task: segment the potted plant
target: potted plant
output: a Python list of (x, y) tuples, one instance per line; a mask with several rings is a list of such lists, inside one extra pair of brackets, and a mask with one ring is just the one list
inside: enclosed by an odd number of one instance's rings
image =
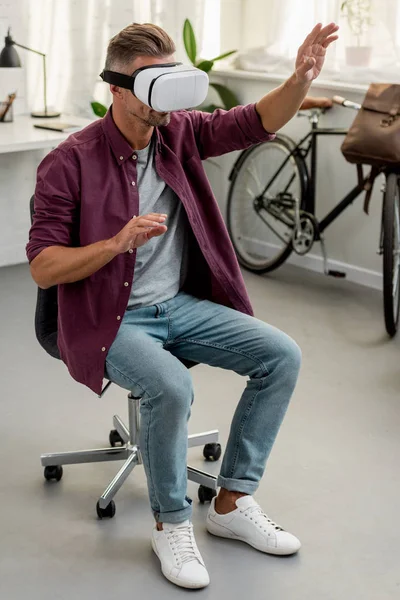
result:
[(341, 12), (346, 17), (349, 28), (357, 43), (356, 45), (346, 46), (346, 61), (348, 65), (355, 66), (368, 66), (371, 58), (372, 46), (365, 44), (366, 33), (368, 32), (372, 23), (371, 16), (372, 4), (372, 0), (345, 0), (341, 6)]
[(100, 103), (96, 101), (92, 101), (91, 104), (92, 109), (95, 115), (102, 118), (106, 115), (107, 111), (107, 107), (101, 103)]
[[(183, 32), (183, 40), (186, 53), (193, 66), (208, 73), (212, 70), (215, 62), (228, 57), (235, 53), (236, 50), (229, 51), (211, 59), (203, 59), (197, 57), (197, 47), (196, 40), (193, 28), (189, 19), (186, 19), (184, 23)], [(217, 93), (220, 99), (222, 105), (210, 104), (206, 106), (202, 106), (201, 109), (206, 112), (212, 112), (219, 107), (228, 110), (239, 104), (239, 100), (235, 94), (225, 86), (217, 83), (210, 83), (210, 85)]]

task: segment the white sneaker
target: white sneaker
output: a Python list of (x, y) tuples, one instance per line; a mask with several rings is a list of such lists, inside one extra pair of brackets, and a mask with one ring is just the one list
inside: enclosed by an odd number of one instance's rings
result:
[(188, 519), (183, 522), (174, 524), (168, 523), (163, 523), (163, 530), (157, 530), (157, 525), (153, 528), (152, 537), (152, 546), (154, 551), (160, 560), (162, 572), (167, 579), (179, 586), (187, 588), (201, 588), (205, 587), (210, 583), (210, 579), (205, 564), (199, 551), (194, 536), (193, 529), (193, 525)]
[(288, 555), (296, 553), (301, 547), (300, 541), (293, 535), (285, 531), (267, 516), (252, 496), (247, 495), (237, 499), (235, 503), (238, 508), (224, 515), (218, 514), (215, 510), (215, 496), (212, 500), (208, 513), (206, 523), (207, 530), (213, 535), (243, 541), (263, 552), (278, 555)]

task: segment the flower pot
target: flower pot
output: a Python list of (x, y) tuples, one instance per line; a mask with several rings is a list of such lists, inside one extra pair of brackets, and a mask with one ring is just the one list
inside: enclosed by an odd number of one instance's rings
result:
[(372, 47), (368, 46), (347, 46), (346, 49), (346, 63), (351, 66), (362, 66), (364, 67), (369, 66), (372, 52)]

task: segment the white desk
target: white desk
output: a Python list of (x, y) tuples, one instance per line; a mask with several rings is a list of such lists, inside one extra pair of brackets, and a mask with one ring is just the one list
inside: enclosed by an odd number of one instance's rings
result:
[[(39, 164), (47, 153), (67, 138), (71, 134), (35, 128), (33, 124), (45, 121), (44, 119), (34, 119), (27, 115), (15, 116), (13, 123), (0, 123), (0, 266), (15, 264), (26, 261), (25, 246), (28, 240), (28, 234), (30, 226), (29, 200), (35, 190), (36, 172)], [(69, 123), (83, 127), (90, 124), (92, 120), (63, 115), (55, 120), (65, 123)]]
[(71, 134), (35, 128), (34, 124), (45, 122), (59, 121), (65, 123), (69, 123), (83, 127), (93, 122), (87, 119), (69, 116), (62, 116), (56, 119), (47, 119), (33, 118), (28, 115), (24, 115), (14, 117), (14, 121), (10, 123), (0, 123), (0, 154), (23, 151), (54, 148)]

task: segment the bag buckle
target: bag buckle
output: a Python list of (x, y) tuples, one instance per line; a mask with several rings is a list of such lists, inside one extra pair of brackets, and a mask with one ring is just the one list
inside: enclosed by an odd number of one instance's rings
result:
[(395, 115), (391, 115), (387, 117), (382, 118), (381, 123), (380, 122), (381, 127), (388, 127), (396, 120), (398, 115), (397, 114)]

